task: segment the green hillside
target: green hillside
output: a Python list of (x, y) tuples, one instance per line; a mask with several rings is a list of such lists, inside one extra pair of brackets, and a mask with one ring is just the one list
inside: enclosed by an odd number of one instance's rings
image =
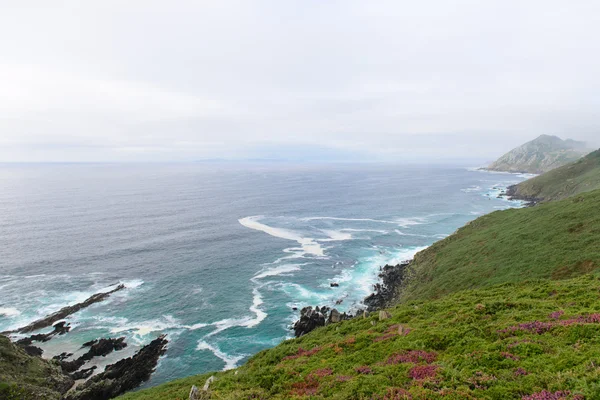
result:
[[(261, 352), (237, 370), (216, 374), (209, 399), (292, 399), (296, 398), (367, 399), (553, 399), (600, 398), (600, 308), (600, 280), (592, 273), (600, 264), (600, 190), (531, 208), (500, 211), (481, 217), (417, 255), (411, 266), (411, 274), (399, 306), (390, 310), (392, 318), (380, 320), (378, 315), (351, 320), (321, 328), (299, 339), (287, 341), (272, 349)], [(180, 380), (123, 396), (124, 400), (187, 399), (191, 385), (202, 387), (211, 373)]]
[(27, 355), (23, 350), (12, 343), (7, 337), (0, 335), (0, 399), (13, 400), (36, 399), (61, 399), (61, 393), (65, 393), (73, 383), (71, 379), (62, 374), (58, 365), (40, 358)]
[(561, 167), (534, 178), (521, 183), (513, 187), (509, 194), (516, 198), (539, 201), (550, 201), (563, 199), (581, 193), (597, 189), (600, 189), (600, 150), (597, 150), (577, 161)]
[(586, 273), (600, 267), (600, 189), (560, 201), (543, 204), (529, 208), (498, 211), (481, 217), (461, 228), (454, 234), (434, 244), (415, 256), (403, 288), (401, 300), (435, 298), (451, 292), (501, 283), (540, 278), (562, 279)]
[[(481, 290), (459, 292), (439, 300), (407, 303), (391, 310), (391, 318), (380, 321), (376, 315), (364, 319), (358, 318), (321, 328), (299, 339), (287, 341), (272, 349), (261, 352), (237, 370), (215, 373), (209, 396), (200, 398), (221, 399), (391, 399), (564, 399), (599, 398), (600, 391), (600, 281), (595, 277), (588, 275), (570, 280), (556, 281), (535, 281), (517, 284), (507, 284)], [(192, 384), (201, 388), (211, 373), (175, 381), (153, 388), (123, 395), (122, 400), (187, 399)]]

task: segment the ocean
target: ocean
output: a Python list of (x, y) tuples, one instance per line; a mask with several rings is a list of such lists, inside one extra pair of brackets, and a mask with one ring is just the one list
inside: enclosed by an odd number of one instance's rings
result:
[(66, 351), (81, 354), (81, 344), (96, 337), (127, 337), (128, 348), (90, 362), (101, 367), (129, 355), (162, 333), (168, 334), (169, 348), (146, 387), (177, 378), (239, 366), (252, 355), (293, 336), (289, 328), (298, 315), (293, 307), (339, 304), (339, 311), (353, 311), (361, 307), (361, 300), (371, 292), (381, 265), (403, 261), (482, 214), (523, 205), (496, 197), (504, 187), (528, 178), (524, 175), (495, 173), (454, 166), (352, 165), (302, 165), (279, 163), (201, 163), (185, 164), (0, 164), (0, 332), (18, 327), (123, 282), (127, 288), (69, 318), (72, 331), (40, 345), (46, 358)]

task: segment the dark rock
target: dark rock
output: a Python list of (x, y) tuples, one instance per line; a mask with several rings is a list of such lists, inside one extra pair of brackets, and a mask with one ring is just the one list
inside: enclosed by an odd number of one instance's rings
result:
[(159, 357), (165, 353), (168, 342), (163, 335), (141, 349), (132, 357), (123, 359), (114, 364), (108, 365), (103, 372), (93, 376), (70, 392), (65, 398), (67, 400), (104, 400), (112, 398), (137, 387), (142, 383), (148, 380), (156, 367)]
[(26, 346), (31, 345), (33, 341), (46, 342), (56, 335), (62, 335), (70, 331), (70, 325), (63, 321), (62, 321), (55, 324), (52, 331), (48, 333), (35, 334), (17, 341), (16, 344), (22, 347)]
[(339, 287), (339, 284), (335, 282), (331, 282), (330, 285), (330, 287)]
[(25, 346), (20, 346), (28, 355), (33, 356), (41, 357), (43, 353), (43, 351), (41, 348), (31, 345), (27, 345)]
[(112, 338), (105, 339), (103, 338), (96, 341), (96, 343), (92, 344), (89, 351), (81, 357), (87, 360), (91, 360), (93, 357), (100, 356), (105, 356), (113, 351), (117, 351), (121, 350), (128, 345), (124, 342), (125, 338), (123, 337), (114, 339)]
[(518, 193), (518, 185), (512, 185), (507, 188), (505, 195), (510, 200), (518, 200), (525, 201), (528, 207), (534, 206), (543, 200), (543, 199), (530, 196), (526, 196)]
[(72, 356), (74, 354), (70, 353), (68, 353), (64, 352), (60, 354), (53, 357), (53, 360), (62, 361), (63, 361), (68, 358)]
[(76, 371), (84, 365), (88, 361), (97, 356), (105, 356), (113, 351), (117, 351), (126, 347), (127, 345), (124, 341), (125, 337), (113, 339), (113, 338), (94, 340), (95, 343), (91, 345), (89, 350), (84, 354), (75, 360), (69, 361), (60, 360), (60, 365), (64, 372), (69, 373)]
[(98, 342), (98, 339), (94, 339), (94, 340), (89, 341), (82, 344), (82, 347), (89, 347)]
[(296, 307), (292, 307), (293, 312), (294, 311), (297, 311), (299, 309)]
[(382, 283), (374, 284), (374, 293), (365, 298), (363, 302), (367, 307), (367, 311), (373, 311), (388, 307), (396, 296), (396, 292), (402, 282), (406, 268), (410, 265), (410, 261), (406, 261), (394, 266), (386, 265), (382, 268), (379, 276), (382, 280)]
[(299, 337), (319, 327), (332, 323), (350, 319), (354, 316), (344, 313), (340, 313), (335, 309), (331, 309), (328, 307), (324, 306), (322, 307), (315, 307), (315, 310), (311, 307), (306, 307), (301, 310), (300, 318), (293, 326), (295, 337)]
[(72, 379), (76, 380), (85, 379), (89, 378), (97, 368), (97, 366), (93, 366), (91, 367), (86, 369), (82, 369), (70, 375)]
[(26, 326), (10, 332), (5, 333), (26, 333), (45, 328), (59, 321), (76, 312), (93, 304), (104, 300), (113, 293), (125, 288), (125, 286), (121, 284), (114, 289), (108, 292), (94, 294), (83, 302), (70, 306), (65, 307), (54, 313), (49, 315)]

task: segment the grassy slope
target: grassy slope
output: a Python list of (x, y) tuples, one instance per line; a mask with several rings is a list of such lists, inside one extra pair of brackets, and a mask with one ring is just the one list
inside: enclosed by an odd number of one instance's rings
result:
[[(529, 330), (503, 334), (497, 331), (522, 323), (536, 321), (552, 321), (548, 314), (564, 309), (563, 320), (600, 311), (600, 282), (593, 275), (572, 279), (564, 279), (592, 271), (600, 265), (600, 190), (562, 201), (525, 209), (501, 211), (481, 217), (418, 255), (414, 266), (417, 278), (407, 289), (403, 304), (392, 310), (393, 319), (379, 322), (375, 316), (365, 319), (360, 318), (322, 328), (302, 338), (285, 342), (274, 348), (260, 353), (236, 371), (217, 373), (212, 399), (236, 399), (251, 398), (288, 399), (298, 397), (346, 399), (360, 398), (403, 399), (401, 395), (384, 397), (389, 388), (404, 390), (415, 398), (431, 399), (440, 398), (517, 398), (544, 390), (570, 390), (600, 399), (600, 322), (544, 325), (552, 330), (538, 334)], [(192, 384), (202, 387), (209, 374), (175, 381), (150, 389), (125, 395), (125, 400), (186, 399)], [(436, 360), (420, 359), (386, 365), (389, 357), (412, 350), (428, 352), (423, 354)], [(459, 290), (499, 283), (503, 285), (472, 291)], [(398, 334), (397, 323), (411, 331), (406, 335)], [(299, 348), (315, 353), (284, 359), (298, 354)], [(563, 279), (527, 282), (524, 280), (537, 278)], [(433, 375), (425, 379), (412, 379), (420, 374)], [(355, 369), (364, 365), (367, 373), (360, 373)], [(429, 299), (459, 291), (436, 300)]]
[(518, 282), (525, 279), (542, 278), (562, 279), (592, 271), (600, 266), (600, 189), (557, 202), (546, 203), (530, 208), (499, 211), (481, 217), (461, 228), (454, 234), (417, 254), (411, 266), (410, 277), (402, 291), (401, 300), (435, 298), (455, 291), (508, 282)]
[(0, 335), (0, 399), (58, 399), (61, 397), (59, 391), (69, 386), (68, 379), (63, 376), (58, 366), (50, 362), (37, 357), (32, 357), (28, 355), (21, 349), (11, 343), (9, 339), (4, 336)]
[[(574, 279), (559, 281), (544, 281), (502, 285), (482, 290), (464, 291), (433, 301), (406, 303), (391, 310), (392, 318), (380, 322), (375, 316), (347, 321), (320, 329), (299, 339), (287, 341), (272, 349), (261, 352), (235, 371), (216, 373), (211, 399), (292, 399), (296, 398), (369, 399), (467, 399), (471, 398), (516, 399), (546, 390), (551, 392), (570, 390), (573, 395), (582, 394), (589, 398), (600, 397), (600, 313), (591, 318), (586, 316), (600, 312), (600, 281), (595, 276), (588, 275)], [(192, 384), (202, 387), (209, 374), (172, 381), (165, 385), (124, 395), (123, 400), (187, 399)], [(509, 328), (534, 321), (544, 322), (513, 331)], [(403, 326), (403, 333), (399, 335), (398, 326)], [(302, 349), (311, 351), (302, 355)]]
[(566, 198), (570, 196), (600, 188), (600, 149), (589, 154), (583, 158), (573, 163), (561, 167), (534, 178), (521, 183), (516, 186), (516, 195), (529, 198), (537, 198), (546, 201), (558, 200)]

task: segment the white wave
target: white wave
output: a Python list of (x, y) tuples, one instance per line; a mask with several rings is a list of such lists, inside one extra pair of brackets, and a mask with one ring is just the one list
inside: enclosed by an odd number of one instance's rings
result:
[(317, 256), (324, 256), (323, 248), (312, 238), (302, 237), (298, 232), (282, 228), (275, 228), (258, 222), (263, 216), (252, 216), (243, 218), (238, 220), (240, 224), (248, 228), (261, 231), (275, 237), (295, 241), (300, 244), (304, 252)]
[(342, 230), (322, 230), (322, 232), (326, 234), (329, 238), (330, 239), (320, 239), (320, 241), (340, 241), (351, 240), (353, 239), (352, 234), (348, 233), (346, 233)]
[(479, 186), (474, 185), (476, 186), (471, 186), (467, 188), (463, 189), (459, 189), (463, 192), (468, 193), (481, 191), (482, 188)]
[(342, 232), (372, 232), (384, 234), (388, 233), (389, 232), (385, 230), (371, 229), (362, 229), (348, 228), (344, 228), (339, 230)]
[[(154, 332), (161, 332), (174, 329), (184, 329), (187, 327), (180, 324), (179, 321), (170, 315), (163, 315), (161, 319), (149, 320), (138, 322), (130, 322), (126, 319), (121, 320), (118, 326), (111, 328), (109, 332), (113, 333), (130, 332), (135, 338), (140, 339)], [(118, 320), (114, 321), (118, 323)]]
[(134, 289), (139, 287), (144, 284), (144, 281), (140, 279), (134, 279), (130, 280), (125, 280), (120, 283), (124, 284), (126, 288), (130, 289)]
[(251, 320), (244, 325), (248, 328), (251, 328), (259, 324), (269, 315), (258, 307), (263, 304), (262, 296), (257, 288), (253, 288), (253, 303), (249, 310), (256, 314), (256, 318)]
[(396, 233), (401, 236), (408, 236), (419, 237), (428, 238), (432, 236), (427, 235), (416, 234), (410, 233), (406, 233), (396, 229), (395, 232)]
[(325, 220), (343, 221), (366, 222), (371, 222), (389, 224), (396, 224), (396, 221), (382, 220), (366, 218), (352, 218), (330, 217), (324, 217), (317, 216), (313, 217), (298, 218), (302, 221)]
[(426, 222), (427, 217), (411, 217), (407, 218), (398, 218), (395, 220), (398, 225), (405, 228), (410, 226), (417, 225), (425, 224)]
[(216, 347), (211, 345), (205, 341), (201, 340), (197, 344), (196, 350), (200, 351), (203, 350), (207, 350), (211, 351), (214, 355), (225, 362), (224, 371), (227, 370), (232, 369), (237, 367), (238, 362), (242, 360), (246, 355), (242, 355), (234, 356), (226, 354)]
[(276, 276), (292, 272), (301, 270), (300, 266), (306, 264), (282, 264), (284, 265), (279, 265), (275, 267), (269, 268), (259, 272), (259, 273), (252, 278), (252, 280), (256, 280), (264, 278), (271, 276)]
[(8, 317), (15, 317), (20, 315), (21, 313), (20, 311), (13, 307), (0, 307), (0, 315), (2, 315)]

